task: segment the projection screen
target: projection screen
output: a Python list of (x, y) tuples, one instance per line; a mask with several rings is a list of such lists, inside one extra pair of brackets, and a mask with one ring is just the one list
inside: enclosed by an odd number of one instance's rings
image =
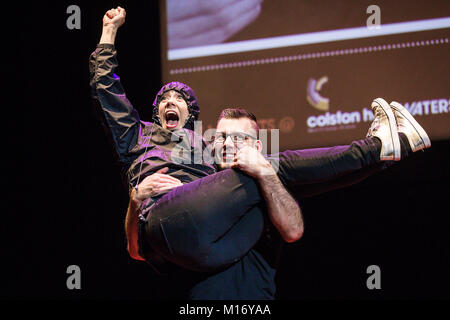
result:
[(449, 49), (450, 1), (377, 1), (375, 6), (371, 1), (336, 1), (248, 0), (200, 1), (166, 0), (160, 2), (161, 24), (162, 76), (163, 82), (182, 81), (194, 89), (199, 100), (203, 130), (215, 127), (218, 114), (224, 107), (243, 107), (256, 114), (261, 129), (279, 129), (279, 146), (280, 150), (346, 144), (365, 136), (373, 116), (370, 106), (373, 99), (381, 97), (389, 102), (396, 101), (406, 106), (434, 140), (450, 139), (449, 92), (448, 78), (449, 70)]

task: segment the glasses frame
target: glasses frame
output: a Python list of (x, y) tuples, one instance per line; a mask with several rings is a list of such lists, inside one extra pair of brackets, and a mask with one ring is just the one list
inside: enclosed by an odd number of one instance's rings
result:
[[(242, 145), (246, 141), (249, 139), (257, 140), (257, 138), (247, 133), (243, 132), (238, 132), (224, 133), (220, 132), (220, 134), (223, 135), (219, 138), (224, 140), (222, 141), (217, 141), (216, 135), (217, 135), (217, 131), (216, 133), (214, 136), (214, 144), (224, 144), (228, 138), (229, 137), (231, 137), (231, 141), (235, 144), (238, 145)], [(236, 136), (237, 134), (242, 135), (245, 137), (244, 141), (235, 141), (233, 140), (233, 136)]]

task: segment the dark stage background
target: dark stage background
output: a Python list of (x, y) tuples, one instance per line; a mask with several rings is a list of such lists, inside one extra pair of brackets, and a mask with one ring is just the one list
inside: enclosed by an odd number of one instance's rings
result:
[[(6, 61), (8, 87), (3, 107), (7, 112), (3, 119), (8, 133), (2, 156), (7, 160), (7, 191), (4, 197), (6, 218), (2, 219), (2, 273), (0, 295), (2, 299), (22, 298), (93, 299), (163, 299), (176, 297), (175, 286), (170, 279), (159, 279), (145, 263), (133, 261), (127, 254), (123, 224), (128, 198), (103, 131), (92, 111), (89, 87), (88, 59), (100, 37), (102, 17), (106, 10), (121, 5), (127, 9), (127, 20), (117, 36), (121, 79), (130, 99), (145, 121), (150, 119), (152, 101), (161, 84), (159, 28), (159, 13), (156, 1), (121, 3), (115, 1), (77, 2), (60, 1), (56, 2), (42, 1), (22, 8), (17, 6), (9, 11), (14, 18), (7, 30), (15, 41), (8, 50), (14, 58)], [(315, 197), (301, 203), (305, 221), (305, 234), (299, 242), (285, 246), (277, 278), (279, 299), (448, 299), (450, 256), (449, 244), (450, 208), (449, 202), (450, 140), (432, 141), (432, 147), (354, 186)], [(81, 30), (66, 29), (66, 7), (75, 3), (81, 7)], [(66, 286), (66, 267), (77, 264), (81, 269), (81, 290), (68, 290)], [(366, 267), (377, 264), (381, 269), (381, 290), (368, 290), (366, 286)]]

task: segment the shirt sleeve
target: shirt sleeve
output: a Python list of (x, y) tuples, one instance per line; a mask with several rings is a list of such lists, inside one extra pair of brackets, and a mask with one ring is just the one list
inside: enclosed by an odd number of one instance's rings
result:
[(129, 151), (136, 145), (139, 132), (140, 120), (139, 115), (125, 95), (125, 91), (120, 82), (120, 79), (115, 72), (118, 66), (117, 53), (113, 44), (99, 44), (96, 49), (91, 55), (89, 61), (90, 80), (91, 94), (94, 100), (96, 107), (100, 109), (101, 121), (104, 122), (106, 129), (108, 129), (120, 162), (129, 163)]

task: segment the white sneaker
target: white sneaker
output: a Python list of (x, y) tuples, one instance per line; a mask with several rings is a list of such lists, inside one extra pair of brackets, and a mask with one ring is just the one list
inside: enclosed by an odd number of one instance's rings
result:
[(431, 142), (427, 134), (406, 108), (397, 102), (393, 101), (390, 105), (393, 111), (396, 120), (398, 133), (399, 131), (406, 135), (412, 151), (413, 152), (427, 148), (431, 147)]
[(374, 114), (374, 119), (367, 134), (367, 137), (376, 137), (380, 139), (382, 143), (382, 147), (380, 155), (380, 161), (399, 161), (401, 157), (401, 151), (400, 142), (397, 130), (397, 124), (395, 116), (388, 103), (383, 98), (378, 98), (373, 101), (371, 106)]

